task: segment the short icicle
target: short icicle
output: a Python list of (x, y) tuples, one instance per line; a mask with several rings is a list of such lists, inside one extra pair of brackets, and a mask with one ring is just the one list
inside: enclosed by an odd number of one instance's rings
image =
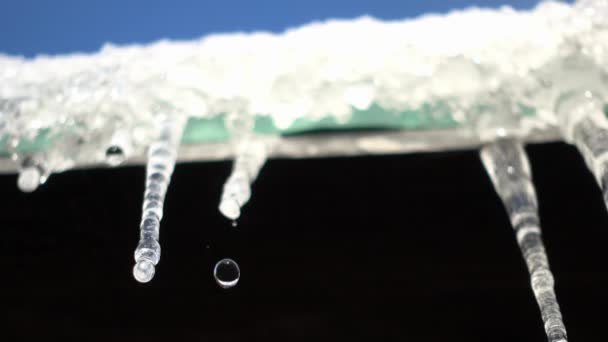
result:
[(237, 149), (236, 157), (231, 174), (224, 185), (219, 206), (219, 209), (222, 214), (235, 222), (240, 216), (242, 207), (247, 203), (251, 195), (251, 185), (255, 180), (260, 170), (267, 159), (269, 144), (261, 140), (255, 139), (249, 139), (240, 143)]

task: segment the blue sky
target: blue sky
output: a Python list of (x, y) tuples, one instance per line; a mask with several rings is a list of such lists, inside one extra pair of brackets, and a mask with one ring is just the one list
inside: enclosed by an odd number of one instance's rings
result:
[(298, 26), (311, 21), (332, 18), (351, 18), (366, 14), (385, 19), (398, 19), (415, 16), (429, 12), (445, 12), (451, 9), (468, 7), (474, 5), (485, 7), (497, 7), (506, 3), (516, 8), (532, 8), (537, 0), (517, 0), (513, 1), (485, 0), (474, 1), (468, 0), (324, 0), (260, 0), (256, 1), (236, 0), (197, 1), (121, 0), (90, 1), (78, 0), (2, 0), (0, 8), (3, 13), (0, 20), (0, 52), (30, 56), (43, 53), (52, 54), (80, 51), (86, 52), (97, 51), (105, 42), (122, 43), (145, 43), (163, 38), (180, 39), (196, 38), (210, 33), (221, 32), (262, 30), (279, 32), (289, 27)]

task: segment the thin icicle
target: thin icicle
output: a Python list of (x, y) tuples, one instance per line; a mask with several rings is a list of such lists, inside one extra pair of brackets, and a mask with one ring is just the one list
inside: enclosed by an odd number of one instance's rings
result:
[(143, 283), (150, 281), (155, 273), (155, 265), (160, 261), (160, 245), (158, 241), (160, 224), (163, 214), (163, 205), (167, 189), (175, 166), (178, 149), (185, 123), (185, 118), (176, 115), (163, 120), (159, 138), (151, 144), (148, 150), (148, 159), (146, 167), (146, 187), (144, 196), (142, 217), (140, 227), (140, 240), (135, 252), (135, 258), (136, 264), (133, 270), (133, 274), (136, 280)]
[(502, 139), (485, 146), (481, 151), (481, 159), (491, 179), (498, 194), (502, 200), (508, 213), (524, 258), (531, 276), (531, 284), (540, 310), (549, 342), (567, 342), (567, 336), (566, 331), (554, 289), (554, 279), (549, 267), (547, 255), (542, 241), (537, 202), (535, 191), (533, 186), (529, 164), (521, 143), (515, 140)]
[(264, 164), (267, 158), (269, 145), (265, 142), (260, 140), (250, 139), (239, 144), (237, 155), (233, 165), (232, 172), (224, 186), (219, 207), (220, 212), (229, 219), (234, 220), (240, 218), (241, 208), (249, 201), (251, 194), (251, 185), (255, 180), (260, 170)]

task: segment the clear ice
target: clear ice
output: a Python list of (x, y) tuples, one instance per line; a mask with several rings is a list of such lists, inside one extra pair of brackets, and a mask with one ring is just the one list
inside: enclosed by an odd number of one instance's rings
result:
[(167, 189), (169, 185), (176, 161), (180, 141), (185, 123), (185, 118), (178, 115), (164, 117), (161, 122), (160, 134), (157, 140), (150, 145), (148, 152), (148, 159), (146, 167), (146, 183), (140, 228), (140, 240), (135, 252), (135, 258), (136, 264), (133, 270), (133, 274), (136, 280), (143, 283), (149, 282), (155, 274), (155, 267), (160, 259), (161, 248), (159, 242), (160, 222), (162, 218), (164, 201)]
[(530, 274), (532, 288), (540, 310), (546, 333), (550, 342), (567, 342), (567, 336), (554, 288), (554, 279), (550, 270), (547, 256), (542, 239), (536, 194), (533, 185), (529, 163), (522, 144), (516, 140), (507, 138), (498, 140), (483, 147), (480, 154), (482, 162), (491, 180), (509, 215), (516, 237)]
[(266, 161), (269, 144), (260, 140), (250, 139), (238, 145), (237, 154), (231, 174), (224, 185), (219, 206), (220, 212), (229, 219), (233, 220), (234, 226), (236, 226), (236, 220), (240, 217), (241, 209), (249, 200), (251, 196), (251, 185), (256, 178), (260, 170)]

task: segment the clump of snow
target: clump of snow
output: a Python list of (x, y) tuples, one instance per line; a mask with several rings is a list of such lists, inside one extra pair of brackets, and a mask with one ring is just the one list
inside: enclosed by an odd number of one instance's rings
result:
[[(574, 51), (599, 66), (608, 66), (607, 0), (579, 1), (574, 5), (545, 1), (530, 11), (517, 11), (509, 7), (494, 9), (471, 8), (442, 15), (430, 15), (398, 21), (382, 21), (369, 17), (313, 23), (278, 34), (262, 32), (211, 35), (194, 41), (160, 41), (149, 45), (105, 46), (97, 53), (37, 57), (33, 59), (0, 55), (0, 125), (3, 135), (32, 138), (42, 129), (62, 130), (77, 127), (90, 131), (112, 131), (118, 121), (122, 127), (148, 127), (158, 113), (205, 117), (226, 113), (240, 115), (269, 115), (279, 129), (289, 127), (296, 119), (304, 117), (316, 119), (331, 115), (341, 122), (347, 120), (355, 109), (364, 110), (375, 104), (388, 111), (414, 110), (425, 104), (442, 101), (452, 106), (456, 121), (470, 120), (475, 115), (463, 115), (482, 105), (492, 106), (506, 101), (538, 109), (540, 123), (556, 123), (545, 108), (553, 108), (552, 97), (528, 96), (544, 86), (535, 78), (536, 72), (564, 57), (565, 51)], [(558, 81), (550, 87), (559, 87)]]

